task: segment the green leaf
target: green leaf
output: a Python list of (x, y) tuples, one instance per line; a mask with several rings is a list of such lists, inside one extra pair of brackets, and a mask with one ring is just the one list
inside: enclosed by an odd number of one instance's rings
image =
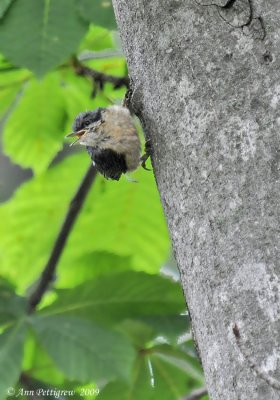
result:
[(109, 276), (101, 276), (90, 282), (85, 283), (68, 291), (67, 289), (58, 291), (58, 298), (53, 304), (41, 310), (42, 315), (59, 315), (61, 314), (74, 315), (104, 322), (110, 321), (114, 321), (118, 322), (122, 319), (139, 316), (156, 315), (167, 315), (181, 312), (185, 307), (182, 291), (180, 285), (166, 278), (156, 275), (150, 275), (142, 272), (129, 271)]
[[(159, 358), (152, 356), (150, 360), (152, 365), (154, 384), (154, 392), (155, 398), (159, 398), (162, 400), (176, 400), (180, 399), (194, 388), (199, 386), (199, 384), (180, 369), (175, 366), (177, 365), (172, 365)], [(137, 397), (134, 399), (137, 400)]]
[(116, 327), (118, 331), (119, 331), (129, 338), (136, 348), (142, 348), (146, 346), (148, 342), (150, 342), (153, 338), (153, 328), (141, 322), (130, 319), (125, 319), (120, 322)]
[(188, 315), (176, 315), (158, 316), (150, 316), (141, 318), (140, 321), (144, 322), (148, 326), (154, 331), (154, 336), (162, 336), (166, 338), (173, 343), (176, 343), (177, 339), (182, 335), (188, 332), (190, 328), (190, 323)]
[(100, 178), (94, 185), (82, 214), (77, 223), (76, 228), (69, 239), (69, 245), (61, 260), (61, 268), (66, 269), (69, 264), (78, 257), (93, 251), (104, 251), (125, 257), (130, 256), (132, 268), (153, 272), (158, 271), (165, 260), (169, 251), (169, 240), (160, 202), (153, 175), (140, 168), (134, 175), (138, 183), (127, 182), (124, 176), (119, 182), (107, 181)]
[(12, 104), (15, 99), (16, 95), (18, 92), (20, 88), (20, 86), (7, 86), (9, 87), (1, 88), (0, 86), (0, 120), (1, 120), (9, 108)]
[(23, 345), (25, 334), (25, 326), (22, 322), (18, 322), (13, 328), (7, 330), (0, 335), (0, 399), (6, 398), (7, 392), (8, 387), (14, 387), (17, 381), (20, 374), (23, 351)]
[(23, 366), (22, 364), (23, 371), (27, 371), (28, 375), (33, 378), (41, 382), (48, 383), (52, 385), (61, 385), (65, 382), (65, 378), (61, 371), (57, 368), (54, 362), (40, 343), (39, 343), (35, 333), (30, 329), (29, 329), (24, 345), (24, 349)]
[(174, 366), (179, 369), (183, 371), (190, 377), (197, 382), (201, 384), (204, 382), (202, 368), (196, 357), (194, 357), (176, 348), (172, 347), (168, 345), (162, 345), (154, 347), (153, 352), (154, 357)]
[(129, 342), (118, 333), (102, 328), (95, 324), (78, 318), (67, 317), (63, 316), (43, 317), (33, 317), (33, 326), (38, 336), (39, 340), (53, 359), (57, 365), (69, 379), (76, 379), (81, 381), (110, 379), (116, 377), (128, 378), (135, 357), (135, 353)]
[[(32, 77), (32, 73), (26, 69), (18, 69), (7, 66), (3, 66), (3, 68), (0, 67), (0, 91), (4, 88), (6, 88), (14, 86), (20, 86), (27, 81)], [(1, 64), (1, 59), (0, 62)]]
[(81, 112), (85, 110), (94, 109), (98, 107), (105, 107), (108, 105), (108, 101), (103, 99), (99, 96), (97, 96), (93, 99), (91, 96), (92, 92), (92, 82), (87, 81), (84, 77), (77, 76), (72, 70), (67, 69), (60, 72), (63, 83), (61, 90), (61, 94), (63, 95), (66, 107), (66, 111), (68, 118), (66, 126), (66, 133), (70, 133), (72, 129), (73, 122), (76, 116)]
[(53, 242), (65, 215), (68, 203), (80, 181), (88, 165), (88, 158), (80, 155), (76, 155), (66, 159), (61, 163), (39, 176), (22, 185), (22, 186), (16, 193), (13, 199), (3, 204), (0, 208), (0, 258), (1, 270), (11, 281), (16, 282), (19, 288), (23, 291), (27, 285), (34, 281), (38, 276), (42, 269), (49, 255)]
[[(180, 399), (185, 395), (193, 388), (199, 386), (201, 382), (191, 376), (183, 369), (178, 365), (172, 363), (160, 357), (159, 353), (163, 351), (172, 353), (174, 349), (166, 345), (164, 346), (158, 346), (154, 348), (143, 348), (140, 350), (132, 372), (133, 377), (131, 381), (129, 389), (123, 385), (124, 393), (121, 399), (128, 400), (140, 400), (144, 399), (151, 400), (157, 399), (166, 400), (176, 400)], [(111, 387), (110, 383), (100, 394), (100, 400), (109, 400), (108, 396), (115, 385), (116, 391), (122, 382), (115, 382)], [(176, 354), (180, 363), (182, 360), (183, 356), (179, 357), (177, 353)]]
[(68, 269), (64, 269), (60, 277), (59, 286), (64, 287), (74, 287), (84, 282), (92, 279), (96, 276), (107, 274), (113, 274), (118, 273), (125, 270), (131, 269), (131, 256), (119, 256), (115, 254), (99, 251), (87, 253), (69, 263)]
[[(120, 257), (130, 257), (131, 267), (138, 270), (157, 271), (165, 260), (169, 251), (169, 243), (166, 226), (158, 194), (152, 173), (142, 170), (135, 172), (135, 177), (140, 183), (132, 183), (123, 178), (118, 182), (106, 181), (102, 177), (97, 178), (67, 243), (57, 272), (58, 282), (60, 275), (66, 274), (73, 263), (85, 256), (96, 251), (114, 254)], [(64, 217), (67, 212), (68, 204), (89, 164), (89, 158), (85, 150), (84, 152), (69, 157), (43, 174), (22, 185), (11, 200), (0, 206), (0, 259), (2, 271), (23, 289), (35, 279), (46, 262)], [(89, 268), (95, 267), (88, 257)]]
[(91, 25), (87, 33), (80, 44), (79, 51), (86, 50), (99, 51), (114, 48), (114, 44), (112, 36), (112, 32), (99, 26)]
[[(98, 71), (101, 71), (107, 74), (110, 74), (117, 77), (122, 77), (127, 76), (127, 68), (125, 59), (122, 57), (110, 57), (112, 58), (96, 59), (91, 60), (86, 63), (89, 67), (94, 69)], [(124, 97), (126, 90), (125, 86), (115, 90), (114, 84), (106, 83), (102, 92), (99, 93), (99, 98), (110, 99), (110, 103), (119, 103), (120, 99)]]
[[(103, 91), (97, 93), (99, 94), (92, 99), (93, 84), (91, 79), (85, 79), (84, 77), (78, 76), (71, 69), (63, 69), (59, 71), (62, 82), (61, 92), (64, 97), (68, 118), (66, 132), (67, 133), (72, 131), (73, 122), (77, 114), (85, 110), (92, 110), (98, 107), (108, 107), (108, 98), (112, 100), (112, 102), (119, 102), (119, 99), (123, 97), (125, 92), (125, 88), (115, 90), (112, 84), (106, 84)], [(98, 60), (88, 63), (89, 66), (100, 71), (117, 76), (122, 76), (126, 75), (125, 66), (125, 60), (122, 58), (115, 58), (117, 59)]]
[(16, 102), (17, 95), (22, 87), (24, 82), (30, 78), (30, 72), (26, 70), (20, 70), (6, 69), (2, 70), (0, 69), (0, 119), (2, 118), (14, 102)]
[[(163, 393), (158, 393), (152, 385), (152, 377), (151, 372), (149, 366), (149, 360), (147, 356), (143, 353), (139, 353), (134, 365), (132, 373), (132, 377), (130, 385), (122, 381), (116, 381), (108, 383), (101, 391), (99, 395), (97, 396), (97, 400), (111, 400), (116, 398), (120, 398), (123, 400), (150, 400), (161, 399), (161, 394)], [(173, 400), (173, 397), (171, 397), (167, 400)]]
[(87, 21), (95, 23), (97, 25), (103, 26), (108, 29), (116, 29), (116, 23), (115, 19), (114, 12), (111, 0), (77, 0), (77, 6), (81, 16)]
[(117, 329), (119, 330), (129, 337), (137, 347), (143, 347), (159, 337), (167, 339), (170, 342), (176, 344), (179, 337), (189, 331), (189, 321), (187, 315), (153, 315), (141, 317), (137, 317), (133, 319), (122, 320), (120, 324), (117, 325)]
[(87, 31), (88, 23), (86, 23), (80, 18), (75, 9), (75, 0), (30, 0), (26, 1), (18, 0), (14, 0), (5, 17), (0, 22), (0, 50), (14, 65), (27, 67), (33, 71), (38, 75), (42, 75), (53, 68), (65, 61), (77, 48), (81, 39)]
[(114, 75), (115, 76), (121, 76), (119, 77), (127, 76), (127, 69), (126, 62), (124, 57), (110, 57), (112, 58), (98, 59), (94, 59), (87, 62), (87, 65), (92, 68), (97, 70), (102, 71), (105, 73)]
[(18, 105), (10, 115), (8, 120), (4, 128), (4, 153), (11, 157), (13, 161), (24, 167), (31, 167), (36, 173), (40, 173), (46, 169), (56, 154), (62, 147), (62, 142), (64, 134), (65, 113), (64, 104), (64, 100), (60, 90), (58, 77), (54, 74), (48, 76), (42, 81), (32, 80), (20, 100)]
[(2, 18), (7, 11), (13, 0), (1, 0), (0, 7), (0, 18)]
[(4, 324), (9, 323), (14, 320), (25, 314), (26, 310), (26, 300), (15, 293), (11, 285), (2, 278), (0, 278), (0, 325)]
[(40, 176), (32, 179), (21, 187), (14, 196), (13, 199), (1, 205), (0, 210), (0, 241), (1, 271), (22, 290), (37, 278), (38, 273), (41, 272), (44, 265), (48, 257), (56, 235), (62, 222), (67, 209), (67, 205), (74, 193), (88, 165), (88, 158), (80, 155), (75, 155), (67, 158), (61, 163)]
[(97, 400), (113, 400), (111, 399), (133, 400), (129, 395), (130, 389), (127, 383), (120, 381), (116, 381), (108, 383), (103, 389), (102, 389), (100, 393), (97, 397)]
[(142, 349), (138, 354), (138, 358), (136, 360), (132, 373), (132, 381), (129, 390), (127, 394), (127, 400), (140, 400), (144, 399), (146, 400), (161, 399), (161, 396), (156, 394), (153, 385), (153, 378), (150, 367), (150, 361), (145, 350)]
[(139, 353), (133, 369), (131, 381), (129, 385), (121, 381), (117, 381), (111, 382), (107, 385), (101, 391), (97, 398), (99, 400), (110, 400), (114, 398), (120, 398), (124, 400), (152, 400), (156, 399), (167, 400), (176, 400), (180, 399), (194, 388), (200, 386), (198, 382), (187, 374), (183, 370), (172, 364), (158, 357), (156, 348), (150, 349), (142, 349)]

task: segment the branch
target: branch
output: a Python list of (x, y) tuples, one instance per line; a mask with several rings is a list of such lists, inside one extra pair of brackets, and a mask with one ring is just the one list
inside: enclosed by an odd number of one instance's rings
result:
[(57, 264), (59, 260), (64, 248), (69, 235), (83, 204), (97, 173), (96, 169), (91, 165), (90, 165), (76, 193), (70, 203), (66, 216), (56, 240), (48, 261), (41, 275), (38, 285), (29, 298), (28, 307), (28, 312), (30, 313), (34, 312), (48, 288), (50, 283), (53, 281)]
[(204, 388), (197, 389), (192, 392), (183, 399), (184, 400), (198, 400), (202, 397), (208, 394), (207, 390), (204, 386)]
[(105, 83), (109, 83), (113, 84), (114, 88), (117, 89), (123, 87), (129, 88), (129, 79), (127, 76), (121, 77), (117, 77), (112, 75), (106, 74), (86, 66), (81, 63), (77, 58), (73, 58), (71, 62), (72, 66), (74, 69), (77, 75), (83, 76), (91, 78), (94, 85), (93, 98), (96, 94), (97, 89), (103, 89)]

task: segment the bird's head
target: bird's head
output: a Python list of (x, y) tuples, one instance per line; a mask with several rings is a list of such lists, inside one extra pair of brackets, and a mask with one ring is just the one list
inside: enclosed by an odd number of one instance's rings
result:
[(65, 137), (74, 137), (78, 138), (73, 142), (72, 141), (71, 146), (76, 143), (81, 144), (87, 145), (87, 139), (86, 141), (89, 131), (89, 126), (93, 131), (94, 129), (94, 125), (98, 126), (102, 121), (102, 114), (104, 110), (104, 108), (97, 108), (96, 110), (83, 112), (79, 114), (78, 115), (75, 119), (72, 127), (73, 131)]

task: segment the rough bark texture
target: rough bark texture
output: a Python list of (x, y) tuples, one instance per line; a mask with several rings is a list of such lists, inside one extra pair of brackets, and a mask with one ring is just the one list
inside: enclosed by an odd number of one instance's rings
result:
[(153, 146), (153, 166), (166, 215), (199, 350), (211, 399), (228, 400), (280, 400), (280, 391), (274, 388), (280, 382), (280, 302), (279, 205), (280, 185), (279, 181), (280, 77), (280, 0), (235, 0), (113, 0), (115, 10), (134, 88), (132, 103)]

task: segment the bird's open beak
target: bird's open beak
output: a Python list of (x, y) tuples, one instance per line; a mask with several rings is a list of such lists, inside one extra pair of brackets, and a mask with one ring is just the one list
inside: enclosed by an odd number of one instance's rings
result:
[(66, 134), (66, 138), (70, 137), (74, 137), (76, 136), (80, 138), (82, 136), (83, 136), (86, 131), (87, 130), (83, 129), (77, 132), (73, 132), (67, 135)]
[(84, 129), (83, 129), (77, 132), (73, 132), (65, 136), (65, 138), (73, 137), (77, 137), (77, 139), (69, 145), (72, 146), (79, 141), (81, 137), (85, 134), (86, 130)]

